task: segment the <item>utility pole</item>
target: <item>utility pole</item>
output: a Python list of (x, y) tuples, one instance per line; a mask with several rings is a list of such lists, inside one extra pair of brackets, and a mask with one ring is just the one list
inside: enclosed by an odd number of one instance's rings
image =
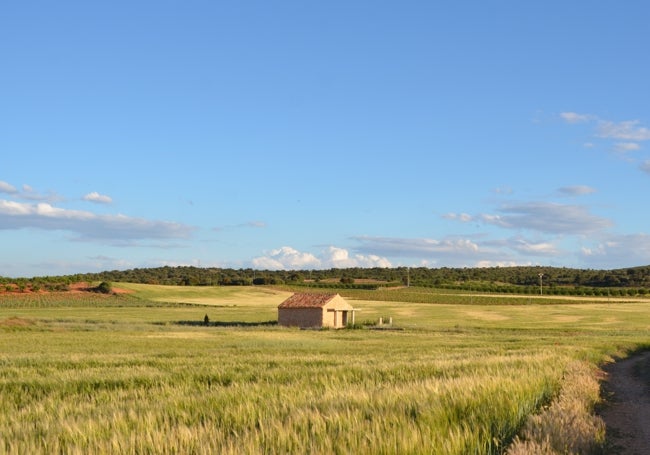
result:
[(543, 273), (539, 273), (540, 285), (540, 295), (544, 294), (543, 293), (543, 275), (544, 275)]

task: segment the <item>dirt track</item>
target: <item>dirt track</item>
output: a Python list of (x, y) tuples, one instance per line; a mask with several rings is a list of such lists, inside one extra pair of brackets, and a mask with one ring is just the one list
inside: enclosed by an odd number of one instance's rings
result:
[(609, 365), (605, 369), (607, 377), (603, 387), (605, 403), (599, 414), (605, 422), (607, 427), (607, 453), (626, 455), (645, 455), (650, 454), (650, 350)]

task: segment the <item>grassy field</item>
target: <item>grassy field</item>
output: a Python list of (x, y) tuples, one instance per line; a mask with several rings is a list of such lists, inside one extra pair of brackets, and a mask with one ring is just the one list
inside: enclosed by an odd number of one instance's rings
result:
[[(131, 295), (101, 296), (92, 294), (0, 295), (0, 453), (311, 453), (434, 454), (501, 453), (531, 415), (547, 404), (566, 386), (568, 372), (577, 364), (592, 368), (628, 351), (650, 346), (650, 302), (592, 301), (479, 302), (476, 297), (427, 293), (423, 304), (413, 301), (413, 290), (405, 291), (404, 300), (365, 293), (348, 297), (358, 311), (357, 323), (392, 317), (396, 330), (301, 330), (276, 327), (277, 306), (290, 293), (266, 288), (200, 288), (115, 284), (131, 291)], [(204, 316), (209, 315), (210, 325), (203, 325)]]

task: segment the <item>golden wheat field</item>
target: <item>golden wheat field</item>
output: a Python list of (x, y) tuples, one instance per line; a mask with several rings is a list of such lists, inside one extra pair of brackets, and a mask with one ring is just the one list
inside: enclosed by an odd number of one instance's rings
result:
[[(57, 294), (0, 296), (0, 453), (152, 453), (179, 454), (228, 453), (491, 454), (504, 453), (518, 434), (519, 443), (554, 423), (539, 416), (549, 405), (567, 401), (571, 384), (586, 384), (576, 404), (560, 409), (584, 408), (587, 449), (596, 451), (603, 440), (602, 428), (588, 416), (599, 397), (593, 386), (598, 366), (615, 356), (650, 345), (650, 302), (629, 302), (611, 299), (606, 302), (572, 301), (538, 304), (498, 302), (479, 305), (458, 296), (435, 303), (376, 299), (370, 294), (347, 296), (358, 311), (357, 327), (339, 330), (301, 330), (276, 326), (277, 306), (290, 293), (270, 288), (192, 288), (115, 284), (131, 293), (107, 296)], [(373, 323), (380, 317), (394, 319), (392, 330), (374, 330)]]

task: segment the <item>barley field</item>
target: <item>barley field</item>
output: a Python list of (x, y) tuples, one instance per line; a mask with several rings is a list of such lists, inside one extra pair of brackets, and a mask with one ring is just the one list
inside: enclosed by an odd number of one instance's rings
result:
[[(0, 295), (0, 453), (255, 454), (295, 453), (374, 454), (503, 454), (532, 416), (547, 406), (566, 389), (568, 373), (578, 364), (590, 371), (615, 356), (650, 346), (650, 302), (563, 302), (536, 304), (476, 304), (471, 301), (430, 303), (352, 299), (361, 328), (340, 330), (298, 330), (275, 326), (276, 307), (290, 293), (268, 288), (172, 288), (117, 283), (133, 293), (108, 296), (86, 294)], [(376, 330), (371, 324), (379, 318), (393, 318), (393, 326)]]

